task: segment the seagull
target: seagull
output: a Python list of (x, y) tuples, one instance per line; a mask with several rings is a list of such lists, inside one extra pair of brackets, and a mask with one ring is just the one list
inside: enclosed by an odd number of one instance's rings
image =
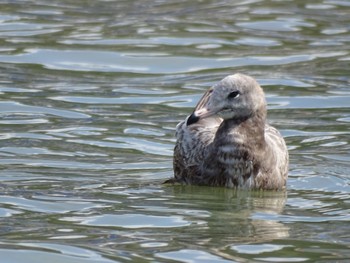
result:
[(281, 190), (286, 188), (288, 173), (289, 156), (285, 141), (277, 129), (269, 125), (266, 120), (267, 113), (265, 96), (263, 90), (253, 77), (242, 74), (235, 74), (226, 77), (218, 83), (207, 90), (198, 103), (191, 115), (177, 125), (176, 130), (176, 141), (173, 159), (174, 177), (165, 183), (178, 183), (192, 185), (200, 185), (257, 190)]

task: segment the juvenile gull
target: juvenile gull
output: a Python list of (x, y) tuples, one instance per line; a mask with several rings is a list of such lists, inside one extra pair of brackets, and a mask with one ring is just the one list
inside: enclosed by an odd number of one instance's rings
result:
[(174, 150), (174, 178), (167, 181), (187, 184), (217, 186), (235, 187), (247, 189), (255, 189), (278, 190), (285, 188), (288, 174), (288, 164), (289, 160), (287, 148), (284, 140), (280, 133), (266, 122), (267, 113), (264, 92), (257, 82), (251, 77), (241, 74), (236, 74), (226, 77), (207, 91), (200, 100), (191, 115), (177, 125), (176, 130), (176, 144)]

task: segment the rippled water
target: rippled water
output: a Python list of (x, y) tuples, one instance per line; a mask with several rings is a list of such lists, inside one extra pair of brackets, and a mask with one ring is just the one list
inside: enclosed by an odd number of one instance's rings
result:
[[(0, 254), (1, 262), (177, 262), (345, 262), (350, 259), (350, 145), (350, 69), (350, 2), (337, 0), (291, 1), (119, 1), (61, 0), (57, 1), (4, 1), (0, 11), (0, 221)], [(172, 153), (174, 142), (174, 127), (189, 113), (205, 89), (234, 71), (253, 75), (264, 86), (269, 106), (269, 119), (285, 136), (290, 152), (290, 169), (287, 193), (234, 191), (230, 189), (182, 186), (165, 186), (160, 183), (172, 176)]]

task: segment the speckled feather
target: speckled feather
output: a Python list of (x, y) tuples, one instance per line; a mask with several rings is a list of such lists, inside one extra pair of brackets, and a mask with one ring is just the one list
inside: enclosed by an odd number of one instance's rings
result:
[(176, 132), (176, 144), (174, 150), (174, 178), (167, 181), (189, 184), (217, 186), (236, 187), (247, 189), (271, 189), (279, 190), (285, 188), (288, 172), (288, 151), (284, 140), (278, 130), (266, 123), (266, 104), (263, 91), (257, 82), (251, 77), (241, 74), (236, 74), (227, 77), (207, 91), (200, 100), (193, 113), (177, 125)]

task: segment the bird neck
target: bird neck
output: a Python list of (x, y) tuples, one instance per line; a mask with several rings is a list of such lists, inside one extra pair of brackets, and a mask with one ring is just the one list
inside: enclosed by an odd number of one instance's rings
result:
[(217, 139), (219, 144), (225, 144), (244, 145), (253, 143), (255, 147), (264, 147), (265, 143), (265, 131), (266, 111), (258, 111), (253, 114), (249, 116), (242, 118), (235, 118), (224, 120), (221, 124), (216, 134)]

